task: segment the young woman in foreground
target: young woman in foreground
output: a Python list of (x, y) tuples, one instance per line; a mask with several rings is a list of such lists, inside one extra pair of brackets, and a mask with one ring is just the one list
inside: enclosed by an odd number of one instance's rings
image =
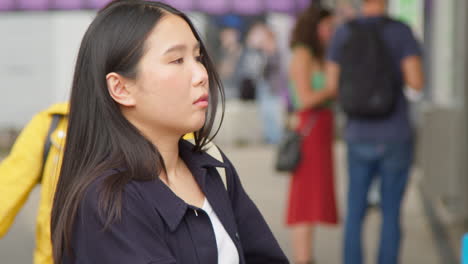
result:
[[(55, 263), (191, 263), (289, 263), (259, 211), (245, 192), (231, 162), (223, 155), (223, 162), (204, 152), (211, 138), (218, 100), (224, 101), (224, 95), (217, 75), (200, 38), (189, 19), (183, 13), (162, 3), (136, 0), (113, 2), (99, 12), (87, 31), (81, 45), (76, 65), (71, 97), (70, 118), (63, 163), (55, 196), (51, 223), (53, 250)], [(183, 135), (194, 131), (194, 144), (182, 139)], [(216, 167), (223, 167), (226, 174), (226, 187)]]

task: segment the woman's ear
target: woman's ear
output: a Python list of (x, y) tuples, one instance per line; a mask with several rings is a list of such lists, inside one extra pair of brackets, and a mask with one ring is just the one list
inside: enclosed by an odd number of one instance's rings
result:
[(135, 100), (133, 94), (133, 90), (129, 81), (122, 76), (114, 72), (112, 72), (106, 75), (106, 80), (108, 91), (111, 97), (118, 103), (123, 106), (131, 107), (135, 105)]

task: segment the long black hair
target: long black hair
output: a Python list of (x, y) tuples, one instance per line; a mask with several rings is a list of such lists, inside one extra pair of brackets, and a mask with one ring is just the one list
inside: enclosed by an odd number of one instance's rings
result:
[(122, 114), (118, 104), (110, 96), (107, 88), (106, 75), (112, 71), (130, 79), (135, 79), (137, 75), (137, 65), (144, 53), (145, 41), (152, 30), (162, 17), (169, 14), (179, 16), (187, 22), (196, 38), (200, 43), (203, 64), (208, 72), (210, 100), (204, 127), (194, 133), (195, 141), (194, 151), (200, 151), (217, 133), (221, 124), (212, 132), (214, 126), (218, 103), (220, 99), (222, 112), (221, 121), (224, 115), (224, 92), (218, 76), (199, 35), (188, 17), (181, 12), (163, 3), (139, 0), (121, 0), (112, 2), (100, 10), (83, 37), (77, 59), (72, 86), (68, 129), (63, 160), (52, 209), (51, 227), (54, 263), (61, 263), (63, 256), (73, 254), (70, 246), (73, 227), (79, 205), (89, 185), (107, 170), (115, 168), (125, 168), (125, 170), (104, 180), (99, 196), (100, 213), (106, 217), (106, 226), (121, 216), (121, 194), (124, 186), (131, 180), (154, 180), (166, 169), (161, 155), (155, 146), (134, 126)]

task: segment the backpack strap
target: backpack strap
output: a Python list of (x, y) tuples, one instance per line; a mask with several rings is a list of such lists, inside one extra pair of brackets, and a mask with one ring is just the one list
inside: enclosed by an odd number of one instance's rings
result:
[[(210, 142), (205, 146), (207, 147), (206, 152), (208, 154), (218, 160), (224, 163), (224, 160), (222, 156), (221, 152), (217, 146), (212, 142)], [(227, 186), (226, 169), (222, 167), (216, 167), (216, 169), (222, 180), (226, 190), (227, 190)]]
[(43, 177), (45, 166), (46, 161), (49, 154), (52, 143), (51, 142), (51, 136), (53, 132), (54, 132), (58, 125), (58, 124), (62, 117), (62, 115), (58, 114), (53, 114), (52, 117), (52, 121), (47, 134), (46, 140), (44, 146), (42, 161), (42, 165), (40, 174), (39, 183), (41, 183)]

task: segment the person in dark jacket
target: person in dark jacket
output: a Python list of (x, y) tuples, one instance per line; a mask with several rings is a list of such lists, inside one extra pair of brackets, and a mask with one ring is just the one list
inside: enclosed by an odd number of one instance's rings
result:
[[(113, 1), (102, 9), (89, 27), (82, 41), (76, 65), (70, 103), (69, 123), (62, 166), (52, 208), (51, 228), (54, 260), (56, 264), (83, 263), (162, 263), (166, 264), (219, 263), (227, 264), (242, 263), (289, 263), (261, 214), (244, 190), (232, 164), (221, 151), (219, 160), (206, 152), (211, 143), (218, 101), (224, 106), (224, 92), (205, 48), (193, 25), (185, 14), (167, 5), (156, 2), (136, 0)], [(184, 140), (183, 135), (194, 131), (194, 143)]]
[[(344, 86), (339, 83), (350, 82), (343, 77), (349, 72), (355, 76), (359, 76), (358, 66), (365, 70), (363, 75), (368, 77), (355, 85), (365, 87), (365, 82), (376, 78), (371, 65), (369, 69), (365, 53), (360, 51), (359, 57), (352, 63), (346, 65), (344, 57), (350, 52), (346, 47), (352, 40), (355, 25), (369, 32), (375, 31), (382, 44), (382, 49), (375, 48), (380, 65), (387, 65), (392, 77), (388, 79), (377, 76), (384, 79), (386, 84), (393, 83), (390, 88), (396, 91), (394, 106), (385, 116), (370, 118), (359, 116), (347, 115), (347, 121), (344, 132), (344, 137), (347, 144), (348, 184), (346, 213), (344, 231), (343, 264), (363, 264), (365, 259), (362, 238), (368, 205), (368, 192), (374, 179), (379, 179), (380, 203), (382, 218), (380, 242), (376, 264), (399, 264), (400, 246), (405, 233), (401, 223), (402, 215), (401, 211), (413, 161), (414, 145), (413, 125), (410, 118), (410, 106), (405, 95), (406, 91), (418, 98), (424, 87), (424, 74), (422, 66), (422, 51), (419, 43), (408, 25), (392, 19), (386, 15), (387, 0), (363, 0), (362, 4), (361, 15), (350, 22), (340, 26), (333, 36), (327, 55), (326, 71), (327, 89), (336, 90), (344, 96)], [(364, 47), (366, 39), (357, 47)], [(389, 87), (377, 83), (375, 87)], [(348, 99), (342, 96), (342, 103)]]

